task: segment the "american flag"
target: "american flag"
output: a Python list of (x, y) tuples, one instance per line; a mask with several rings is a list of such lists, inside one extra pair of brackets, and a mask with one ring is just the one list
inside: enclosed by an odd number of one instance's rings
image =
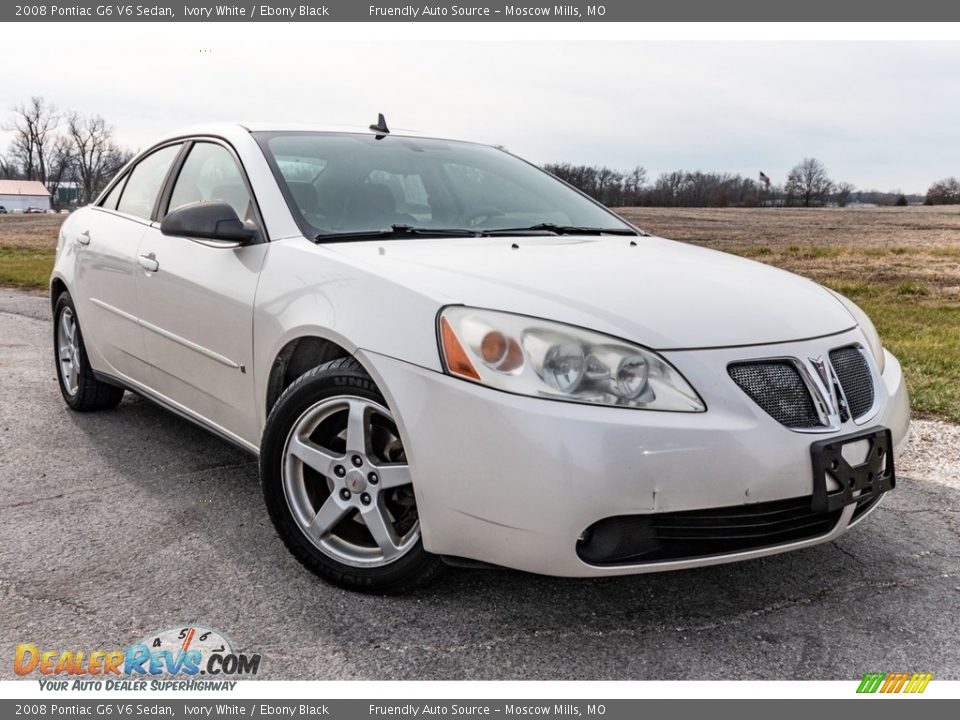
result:
[(761, 170), (759, 173), (759, 180), (763, 183), (769, 188), (771, 181), (769, 177)]

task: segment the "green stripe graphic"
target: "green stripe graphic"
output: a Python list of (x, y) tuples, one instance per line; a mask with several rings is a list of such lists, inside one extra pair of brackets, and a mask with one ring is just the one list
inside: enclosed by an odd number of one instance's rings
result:
[(861, 683), (856, 692), (859, 693), (876, 693), (886, 676), (884, 673), (868, 673), (865, 674)]

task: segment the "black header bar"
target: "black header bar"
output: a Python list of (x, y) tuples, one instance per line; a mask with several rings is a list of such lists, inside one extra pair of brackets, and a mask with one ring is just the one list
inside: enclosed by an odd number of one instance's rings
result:
[(74, 21), (107, 22), (115, 21), (220, 22), (283, 21), (336, 22), (688, 22), (943, 22), (960, 20), (960, 3), (946, 3), (941, 0), (913, 0), (909, 4), (893, 0), (806, 0), (801, 3), (786, 3), (773, 0), (674, 0), (670, 2), (634, 0), (605, 0), (601, 2), (562, 4), (528, 2), (485, 2), (481, 0), (417, 2), (370, 2), (366, 0), (326, 0), (322, 2), (248, 2), (195, 2), (191, 1), (130, 3), (120, 2), (27, 2), (0, 5), (0, 21), (12, 22), (35, 21), (57, 22)]

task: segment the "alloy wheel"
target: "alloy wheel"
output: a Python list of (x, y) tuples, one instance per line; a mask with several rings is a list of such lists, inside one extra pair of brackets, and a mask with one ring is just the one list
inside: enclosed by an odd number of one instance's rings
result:
[(390, 564), (406, 554), (418, 542), (420, 530), (409, 468), (394, 419), (388, 409), (379, 403), (354, 396), (336, 396), (324, 400), (307, 409), (292, 426), (284, 449), (283, 485), (286, 501), (299, 528), (314, 545), (334, 560), (355, 567), (376, 567)]
[(57, 330), (57, 356), (60, 367), (62, 382), (67, 393), (71, 396), (75, 396), (79, 389), (79, 381), (81, 369), (80, 358), (80, 347), (76, 319), (72, 309), (67, 307), (61, 312)]

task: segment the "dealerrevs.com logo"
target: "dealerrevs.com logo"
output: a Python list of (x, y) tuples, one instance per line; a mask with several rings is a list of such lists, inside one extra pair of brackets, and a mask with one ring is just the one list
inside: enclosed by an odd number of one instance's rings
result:
[(235, 652), (227, 638), (219, 631), (199, 626), (183, 626), (155, 632), (123, 649), (85, 651), (81, 649), (62, 650), (42, 648), (33, 643), (19, 643), (14, 650), (14, 671), (19, 676), (37, 676), (42, 690), (233, 690), (237, 678), (255, 676), (259, 670), (262, 655)]

